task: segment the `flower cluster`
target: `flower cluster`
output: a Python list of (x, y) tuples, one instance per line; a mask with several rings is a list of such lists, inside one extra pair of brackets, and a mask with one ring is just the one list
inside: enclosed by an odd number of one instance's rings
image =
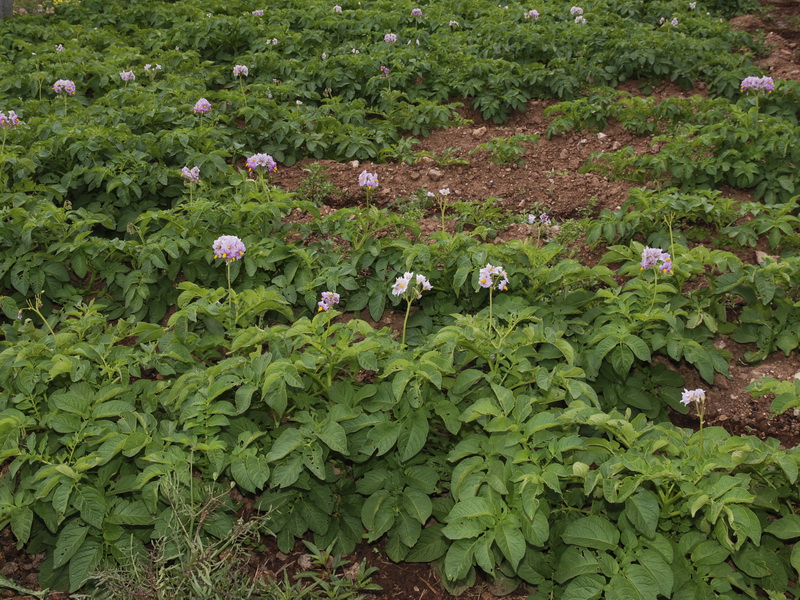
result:
[(585, 18), (581, 15), (575, 17), (575, 23), (578, 24), (584, 24), (587, 22)]
[(22, 123), (21, 122), (14, 110), (10, 110), (7, 115), (0, 111), (0, 128), (6, 128), (15, 127)]
[(641, 270), (656, 268), (664, 273), (673, 274), (673, 269), (670, 254), (665, 252), (659, 248), (655, 248), (645, 247), (642, 253), (642, 258), (640, 264)]
[(540, 13), (536, 10), (534, 9), (524, 13), (524, 18), (538, 20), (540, 17)]
[(130, 71), (124, 71), (119, 73), (119, 75), (122, 81), (127, 82), (132, 81), (136, 79), (134, 72), (132, 70)]
[(154, 73), (162, 69), (162, 66), (159, 64), (152, 65), (148, 63), (144, 65), (144, 67), (145, 71)]
[(415, 274), (412, 272), (405, 272), (403, 276), (397, 278), (395, 283), (391, 289), (393, 295), (400, 296), (407, 292), (411, 283), (412, 279), (414, 279), (418, 287), (415, 288), (415, 298), (421, 297), (421, 291), (427, 291), (433, 289), (427, 278), (421, 274)]
[(439, 195), (445, 197), (449, 195), (451, 193), (449, 188), (444, 188), (439, 190)]
[(243, 65), (235, 65), (233, 68), (233, 77), (247, 77), (249, 74), (249, 70), (247, 66)]
[(268, 44), (277, 45), (279, 42), (277, 38), (273, 38), (272, 40), (268, 40), (267, 43)]
[(755, 77), (751, 76), (744, 79), (741, 83), (740, 88), (742, 93), (749, 91), (770, 93), (774, 91), (775, 88), (773, 79), (770, 77)]
[(338, 13), (342, 13), (342, 7), (338, 5), (334, 5), (333, 10), (334, 12)]
[(55, 50), (58, 52), (62, 52), (64, 49), (63, 45), (62, 44), (58, 44), (55, 46)]
[(449, 22), (449, 26), (452, 27), (458, 27), (461, 25), (455, 20), (450, 20)]
[(263, 9), (259, 9), (257, 10), (253, 10), (251, 14), (254, 16), (264, 16), (265, 11)]
[(365, 169), (359, 176), (358, 180), (361, 187), (365, 187), (369, 189), (377, 188), (379, 184), (378, 177), (378, 173), (370, 173)]
[(543, 213), (538, 216), (531, 214), (528, 215), (528, 222), (530, 225), (534, 225), (538, 223), (546, 226), (550, 225), (551, 221), (550, 217), (547, 213)]
[(198, 165), (190, 169), (186, 166), (181, 169), (180, 175), (186, 180), (185, 183), (190, 184), (195, 184), (200, 182), (200, 169)]
[(693, 390), (684, 389), (681, 399), (682, 404), (689, 405), (693, 402), (699, 404), (705, 401), (705, 391), (701, 388)]
[(689, 7), (692, 11), (693, 10), (696, 8), (696, 2), (691, 2), (689, 3)]
[(422, 10), (419, 8), (415, 8), (411, 10), (411, 15), (412, 17), (421, 18), (423, 15)]
[(676, 17), (671, 20), (671, 24), (673, 27), (677, 27), (679, 23), (679, 21), (677, 17)]
[(246, 162), (246, 166), (249, 171), (254, 171), (261, 167), (265, 167), (268, 173), (272, 173), (277, 171), (277, 164), (273, 157), (264, 153), (258, 153), (249, 157)]
[(56, 81), (53, 85), (53, 89), (57, 95), (63, 92), (70, 95), (74, 95), (76, 92), (76, 87), (73, 81), (69, 80), (60, 80), (62, 79)]
[(387, 43), (393, 43), (397, 41), (397, 35), (393, 33), (386, 33), (384, 37), (384, 41)]
[(317, 304), (319, 312), (328, 311), (340, 302), (340, 294), (333, 292), (327, 291), (321, 293), (321, 300)]
[(194, 106), (193, 111), (198, 114), (203, 114), (209, 112), (211, 109), (211, 105), (209, 101), (204, 98), (200, 98)]
[(507, 274), (503, 268), (499, 266), (493, 266), (487, 263), (487, 265), (479, 271), (479, 277), (478, 282), (481, 287), (486, 288), (493, 288), (495, 280), (499, 280), (496, 286), (498, 290), (504, 291), (508, 290), (508, 283), (509, 283)]
[(382, 76), (387, 77), (390, 73), (390, 69), (387, 67), (382, 65), (380, 68), (380, 70), (382, 74)]
[(221, 236), (213, 242), (214, 257), (225, 259), (226, 263), (230, 263), (238, 259), (241, 259), (247, 249), (241, 239), (235, 236)]
[(573, 6), (570, 10), (570, 15), (574, 16), (583, 14), (583, 10), (581, 7), (577, 6)]

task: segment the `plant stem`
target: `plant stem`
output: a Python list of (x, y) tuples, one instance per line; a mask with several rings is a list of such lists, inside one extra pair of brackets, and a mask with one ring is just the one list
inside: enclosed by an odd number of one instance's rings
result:
[(401, 345), (405, 348), (406, 332), (407, 323), (409, 316), (412, 302), (412, 298), (407, 298), (407, 307), (404, 320), (402, 334)]
[(703, 452), (703, 438), (704, 416), (704, 399), (697, 404), (697, 412), (699, 420), (699, 454), (702, 459)]
[(227, 262), (226, 265), (228, 288), (229, 293), (228, 295), (229, 313), (232, 318), (231, 329), (235, 328), (236, 322), (236, 318), (233, 312), (233, 304), (232, 299), (233, 293), (231, 283), (230, 262)]
[(489, 320), (490, 328), (494, 327), (493, 326), (493, 287), (489, 287)]
[(658, 269), (656, 267), (654, 270), (654, 289), (653, 296), (650, 307), (648, 310), (648, 313), (652, 311), (653, 310), (657, 294)]

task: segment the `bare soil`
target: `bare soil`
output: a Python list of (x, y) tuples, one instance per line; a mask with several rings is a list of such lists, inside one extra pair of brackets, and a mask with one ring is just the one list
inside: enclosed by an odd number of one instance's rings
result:
[[(383, 206), (414, 195), (418, 190), (433, 191), (449, 187), (452, 200), (482, 202), (488, 197), (501, 198), (497, 205), (522, 216), (534, 211), (546, 212), (557, 221), (596, 214), (603, 208), (613, 209), (623, 203), (632, 184), (610, 180), (594, 174), (583, 174), (578, 171), (590, 153), (631, 146), (638, 152), (650, 152), (650, 138), (629, 133), (612, 124), (603, 134), (576, 132), (545, 139), (544, 134), (548, 121), (542, 112), (554, 102), (537, 100), (501, 126), (483, 120), (466, 102), (459, 112), (473, 124), (434, 132), (414, 150), (463, 159), (467, 164), (437, 164), (435, 160), (422, 160), (413, 165), (322, 162), (331, 181), (341, 192), (326, 200), (322, 212), (363, 204), (363, 191), (357, 185), (357, 176), (363, 169), (380, 172), (380, 186), (374, 202)], [(708, 392), (708, 424), (721, 426), (734, 434), (778, 438), (786, 448), (800, 444), (800, 416), (791, 411), (771, 420), (769, 416), (770, 397), (754, 399), (743, 389), (756, 378), (767, 376), (781, 379), (800, 378), (800, 359), (796, 352), (789, 357), (777, 352), (755, 366), (740, 360), (749, 347), (722, 336), (715, 343), (731, 353), (729, 379), (718, 375), (713, 386), (707, 386), (689, 364), (669, 364), (685, 378), (687, 388), (705, 387)], [(770, 54), (759, 60), (759, 66), (776, 79), (800, 80), (800, 3), (796, 0), (761, 0), (766, 10), (762, 14), (740, 16), (730, 21), (734, 27), (762, 36)], [(362, 545), (348, 559), (353, 565), (363, 561), (379, 569), (372, 579), (384, 589), (377, 594), (364, 594), (368, 600), (444, 600), (450, 597), (439, 584), (435, 571), (428, 564), (396, 564), (386, 558), (380, 546)], [(9, 529), (0, 530), (0, 573), (26, 587), (38, 589), (36, 578), (42, 558), (18, 551)], [(274, 546), (252, 556), (251, 567), (255, 576), (280, 577), (303, 571), (308, 559), (303, 545), (299, 543), (290, 554), (282, 554)], [(471, 150), (495, 137), (506, 137), (516, 134), (540, 134), (539, 143), (529, 146), (522, 165), (494, 165), (482, 150), (471, 154)], [(282, 169), (274, 183), (293, 192), (308, 174), (303, 169), (311, 160)], [(686, 92), (669, 83), (651, 90), (659, 98), (704, 94), (703, 86)], [(487, 584), (479, 584), (459, 597), (471, 600), (489, 600), (496, 597)], [(497, 241), (526, 238), (530, 229), (517, 224), (498, 232)], [(592, 265), (598, 259), (595, 251), (578, 241), (573, 249), (576, 258)], [(440, 223), (436, 214), (430, 214), (421, 221), (423, 237), (439, 229)], [(697, 427), (693, 414), (672, 416), (675, 423), (685, 427)], [(35, 598), (0, 588), (0, 599), (33, 600)], [(743, 200), (753, 200), (745, 190), (723, 189), (724, 195)], [(619, 89), (639, 94), (639, 82), (626, 82)], [(756, 263), (755, 249), (738, 255)], [(522, 592), (504, 596), (510, 600), (521, 600), (528, 595)], [(67, 594), (51, 593), (50, 600), (65, 600)], [(380, 324), (398, 326), (389, 314)]]

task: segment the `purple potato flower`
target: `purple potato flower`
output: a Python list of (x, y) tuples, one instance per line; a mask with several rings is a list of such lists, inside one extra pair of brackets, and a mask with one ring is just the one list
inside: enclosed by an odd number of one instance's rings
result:
[(369, 189), (377, 188), (379, 184), (378, 177), (378, 173), (370, 173), (365, 169), (359, 176), (358, 180), (361, 187), (365, 187)]
[(336, 13), (342, 13), (342, 7), (338, 5), (334, 5), (333, 10)]
[[(403, 276), (397, 278), (391, 289), (392, 294), (396, 296), (401, 296), (411, 289), (414, 291), (414, 297), (411, 299), (417, 299), (421, 297), (421, 291), (431, 291), (432, 287), (429, 281), (424, 275), (412, 272), (405, 272)], [(416, 285), (412, 288), (410, 287), (413, 280)]]
[(249, 70), (247, 66), (243, 65), (235, 65), (233, 68), (233, 77), (247, 77), (249, 74)]
[(496, 286), (497, 290), (508, 291), (508, 278), (507, 274), (503, 268), (499, 266), (494, 266), (488, 263), (485, 267), (480, 270), (478, 282), (481, 287), (486, 288), (493, 288), (495, 281), (499, 279)]
[(210, 102), (204, 98), (200, 98), (194, 106), (193, 111), (198, 114), (203, 114), (208, 112), (212, 109)]
[(672, 273), (672, 261), (670, 255), (659, 248), (644, 247), (646, 248), (642, 251), (642, 256), (640, 264), (641, 270), (644, 270), (656, 267), (665, 273)]
[(247, 249), (241, 239), (235, 236), (223, 235), (213, 242), (214, 257), (224, 259), (226, 263), (230, 263), (238, 259), (241, 259)]
[(383, 76), (388, 76), (390, 73), (390, 69), (387, 67), (382, 65), (380, 68), (381, 73), (382, 71)]
[(538, 11), (534, 9), (533, 9), (523, 14), (526, 19), (532, 19), (537, 20), (541, 17)]
[(421, 274), (416, 274), (416, 282), (420, 287), (423, 291), (428, 291), (432, 289), (432, 287), (429, 281), (425, 276)]
[(581, 7), (577, 6), (573, 6), (570, 10), (570, 15), (574, 16), (583, 14), (583, 10)]
[(63, 92), (70, 95), (74, 95), (76, 92), (76, 88), (74, 82), (70, 80), (60, 80), (62, 79), (56, 81), (53, 85), (53, 89), (57, 95)]
[(1, 112), (0, 113), (0, 128), (8, 128), (15, 127), (21, 124), (21, 122), (14, 110), (10, 110), (7, 115)]
[(253, 16), (264, 16), (265, 11), (263, 9), (259, 9), (257, 10), (253, 10), (252, 13)]
[(122, 81), (127, 82), (132, 81), (136, 79), (134, 72), (132, 70), (130, 71), (124, 71), (119, 73), (119, 75)]
[(254, 171), (260, 168), (265, 168), (269, 174), (277, 171), (277, 164), (271, 155), (263, 153), (258, 153), (249, 157), (246, 162), (246, 166), (249, 171)]
[(321, 300), (317, 304), (319, 312), (328, 311), (340, 302), (340, 294), (333, 292), (327, 291), (321, 293)]
[(419, 8), (415, 8), (411, 10), (411, 15), (412, 17), (421, 18), (423, 15), (422, 10)]
[(744, 79), (741, 83), (740, 88), (742, 93), (750, 91), (772, 93), (775, 88), (773, 79), (770, 77), (757, 77), (751, 76)]
[(186, 180), (185, 183), (188, 184), (195, 184), (200, 182), (200, 169), (198, 165), (190, 169), (186, 166), (181, 169), (180, 175)]
[(384, 41), (387, 43), (393, 43), (397, 41), (397, 35), (393, 33), (386, 33), (384, 37)]
[(705, 401), (705, 391), (701, 388), (693, 390), (684, 389), (681, 400), (681, 403), (688, 405), (693, 402), (700, 403)]
[(392, 295), (399, 296), (405, 293), (408, 289), (408, 287), (413, 276), (413, 272), (407, 272), (401, 277), (397, 277), (395, 284), (391, 287)]

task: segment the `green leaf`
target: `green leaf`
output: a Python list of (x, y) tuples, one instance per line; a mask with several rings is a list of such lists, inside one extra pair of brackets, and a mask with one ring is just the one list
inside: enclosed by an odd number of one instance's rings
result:
[(634, 362), (634, 355), (628, 347), (624, 346), (617, 346), (611, 354), (611, 364), (613, 368), (619, 375), (624, 376), (628, 374)]
[(601, 550), (611, 550), (617, 547), (620, 537), (618, 529), (609, 521), (603, 517), (593, 515), (580, 518), (570, 523), (566, 528), (562, 536), (563, 541), (568, 544)]
[(625, 502), (625, 514), (639, 533), (648, 538), (654, 538), (658, 524), (660, 509), (658, 498), (654, 493), (641, 488), (637, 493), (629, 497)]
[(636, 356), (640, 360), (647, 362), (651, 361), (651, 356), (650, 349), (646, 342), (639, 337), (634, 335), (628, 335), (624, 338), (624, 342)]
[(73, 517), (64, 527), (59, 534), (56, 543), (55, 549), (53, 555), (54, 560), (53, 565), (55, 569), (66, 564), (75, 554), (83, 542), (88, 532), (88, 527), (82, 524), (79, 519)]
[(769, 526), (764, 529), (764, 532), (771, 534), (780, 539), (784, 540), (796, 538), (800, 538), (800, 516), (796, 515), (788, 515), (771, 523)]
[(102, 528), (106, 510), (106, 496), (101, 491), (94, 487), (86, 486), (77, 486), (75, 493), (75, 501), (83, 520), (90, 525), (98, 529)]
[(505, 519), (494, 529), (495, 537), (495, 541), (503, 554), (509, 562), (515, 571), (523, 557), (527, 547), (524, 536), (518, 527), (512, 523), (510, 519)]
[(69, 562), (69, 589), (70, 593), (75, 592), (84, 585), (91, 571), (97, 567), (102, 557), (103, 551), (102, 544), (94, 539), (90, 539), (83, 542), (74, 554)]
[(755, 279), (755, 285), (761, 300), (765, 305), (770, 303), (774, 297), (776, 289), (776, 285), (769, 276), (757, 272)]
[(791, 564), (800, 576), (800, 543), (795, 543), (791, 554), (790, 559)]
[(15, 537), (22, 543), (26, 543), (29, 539), (33, 518), (33, 511), (25, 505), (21, 507), (16, 507), (11, 510), (10, 521), (11, 530)]
[(51, 400), (54, 406), (58, 409), (65, 412), (87, 418), (89, 417), (89, 399), (71, 391), (62, 393), (52, 395)]
[(556, 582), (562, 584), (569, 580), (581, 575), (599, 573), (601, 569), (598, 561), (593, 551), (572, 546), (568, 546), (560, 556), (557, 568), (554, 577)]
[(658, 593), (665, 598), (671, 597), (674, 584), (674, 576), (671, 568), (658, 551), (648, 549), (637, 552), (636, 558), (640, 564), (642, 569), (646, 570), (655, 582), (658, 589)]
[(486, 375), (481, 371), (473, 369), (465, 369), (458, 374), (455, 381), (449, 390), (451, 394), (462, 395), (474, 388), (476, 383)]
[(486, 526), (479, 520), (459, 520), (448, 523), (441, 532), (448, 538), (452, 540), (474, 538), (486, 531)]
[[(637, 585), (634, 581), (630, 580), (626, 575), (618, 574), (613, 577), (606, 587), (605, 600), (656, 600), (656, 595), (654, 592), (652, 595), (644, 593)], [(640, 583), (645, 583), (645, 589), (654, 589), (646, 574), (639, 573), (637, 574), (642, 575)], [(626, 569), (626, 573), (630, 571), (631, 567), (635, 566), (639, 569), (638, 565), (633, 565)]]
[(303, 441), (303, 437), (299, 429), (289, 428), (282, 432), (271, 448), (266, 457), (268, 461), (273, 462), (286, 456), (302, 445)]
[(768, 565), (775, 560), (775, 554), (771, 555), (762, 549), (753, 547), (749, 543), (743, 549), (732, 556), (734, 564), (742, 571), (750, 577), (759, 578), (767, 577), (773, 572)]
[(331, 450), (346, 455), (348, 454), (347, 439), (346, 433), (342, 425), (334, 421), (327, 421), (323, 426), (317, 435)]
[(420, 523), (424, 525), (432, 513), (432, 504), (431, 500), (427, 495), (415, 488), (407, 487), (404, 491), (402, 499), (404, 508), (408, 514)]
[(605, 579), (599, 575), (591, 574), (579, 576), (569, 583), (564, 590), (561, 600), (594, 600), (601, 597), (605, 583)]
[(404, 420), (398, 437), (397, 446), (401, 453), (400, 457), (401, 461), (406, 461), (415, 456), (421, 451), (424, 446), (427, 439), (429, 427), (427, 415), (427, 411), (417, 410)]
[(705, 540), (694, 547), (691, 553), (691, 560), (696, 565), (715, 565), (721, 563), (727, 559), (731, 553), (714, 540)]
[(439, 558), (444, 555), (448, 548), (448, 544), (442, 532), (443, 525), (439, 524), (435, 524), (431, 526), (423, 529), (417, 542), (411, 549), (405, 559), (408, 562), (430, 562)]
[(492, 508), (488, 500), (482, 497), (471, 497), (463, 500), (459, 500), (453, 507), (445, 519), (449, 522), (465, 518), (470, 519), (485, 516), (489, 516), (493, 514)]
[(450, 547), (445, 557), (444, 568), (444, 572), (447, 578), (451, 580), (459, 580), (467, 576), (470, 569), (473, 565), (475, 552), (478, 541), (472, 538), (456, 540)]

